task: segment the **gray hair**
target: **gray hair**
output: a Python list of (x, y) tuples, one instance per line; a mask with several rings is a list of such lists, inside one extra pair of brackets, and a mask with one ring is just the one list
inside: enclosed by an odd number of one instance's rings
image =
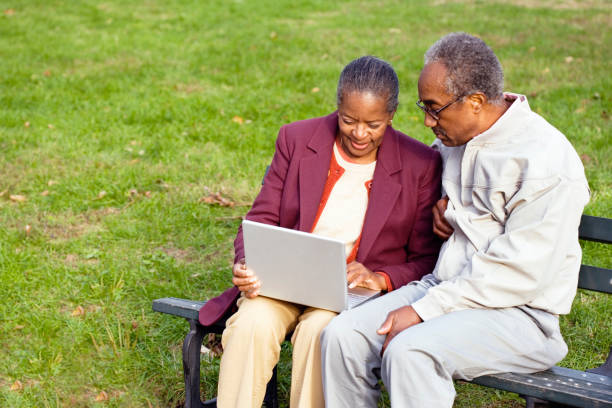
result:
[(485, 94), (490, 103), (496, 104), (503, 102), (503, 89), (504, 83), (502, 66), (494, 53), (481, 39), (462, 32), (456, 32), (444, 36), (429, 48), (425, 55), (425, 65), (435, 62), (443, 63), (448, 73), (446, 80), (446, 90), (449, 94), (457, 96), (466, 96), (478, 92)]
[(383, 60), (373, 56), (364, 56), (354, 60), (345, 66), (340, 76), (337, 89), (337, 104), (340, 105), (344, 96), (350, 92), (370, 93), (378, 97), (385, 98), (387, 103), (387, 112), (391, 113), (396, 110), (398, 105), (399, 83), (398, 77), (391, 65)]

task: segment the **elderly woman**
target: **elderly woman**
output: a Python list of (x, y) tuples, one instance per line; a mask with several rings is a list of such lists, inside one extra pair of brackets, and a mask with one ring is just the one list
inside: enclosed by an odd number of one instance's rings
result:
[[(347, 279), (349, 284), (385, 291), (391, 291), (430, 272), (436, 261), (439, 243), (432, 233), (432, 207), (440, 197), (441, 160), (437, 152), (392, 128), (391, 124), (398, 104), (399, 85), (397, 75), (389, 64), (375, 57), (365, 56), (352, 61), (342, 70), (337, 89), (337, 111), (326, 116), (296, 122), (281, 127), (276, 143), (276, 151), (262, 188), (246, 218), (251, 220), (314, 233), (343, 240), (347, 250)], [(235, 243), (234, 288), (207, 304), (200, 313), (202, 324), (210, 324), (239, 296), (236, 313), (228, 319), (222, 338), (224, 352), (221, 359), (217, 405), (221, 407), (260, 407), (273, 369), (279, 359), (280, 344), (292, 330), (293, 356), (290, 407), (324, 407), (320, 363), (319, 333), (336, 314), (329, 311), (258, 296), (260, 282), (245, 265), (242, 232), (239, 228)]]

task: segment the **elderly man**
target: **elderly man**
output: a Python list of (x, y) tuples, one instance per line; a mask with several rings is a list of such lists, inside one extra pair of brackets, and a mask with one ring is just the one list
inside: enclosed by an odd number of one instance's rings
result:
[(428, 50), (418, 84), (419, 100), (417, 104), (425, 113), (425, 123), (437, 136), (434, 146), (441, 152), (444, 164), (443, 179), (444, 198), (435, 207), (435, 231), (447, 238), (432, 274), (335, 318), (322, 334), (322, 357), (326, 405), (330, 407), (375, 407), (379, 396), (378, 375), (382, 378), (394, 407), (452, 407), (455, 395), (453, 381), (499, 372), (534, 372), (551, 367), (565, 356), (567, 348), (560, 332), (558, 315), (568, 313), (576, 290), (581, 254), (578, 238), (578, 227), (582, 211), (589, 198), (588, 186), (579, 157), (563, 134), (530, 109), (525, 96), (503, 92), (503, 74), (499, 60), (484, 41), (464, 33), (453, 33), (442, 38)]

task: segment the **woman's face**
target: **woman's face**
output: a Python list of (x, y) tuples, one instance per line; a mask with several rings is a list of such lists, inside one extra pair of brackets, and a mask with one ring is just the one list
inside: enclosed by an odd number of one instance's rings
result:
[(342, 101), (338, 108), (338, 120), (339, 128), (337, 137), (344, 152), (355, 162), (363, 164), (370, 163), (376, 160), (378, 150), (387, 127), (391, 122), (394, 112), (387, 112), (387, 99), (370, 93), (351, 92), (342, 96)]

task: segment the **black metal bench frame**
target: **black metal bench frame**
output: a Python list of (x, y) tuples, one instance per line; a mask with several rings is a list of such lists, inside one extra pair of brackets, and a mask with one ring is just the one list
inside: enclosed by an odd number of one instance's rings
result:
[[(584, 372), (556, 366), (548, 370), (532, 374), (521, 374), (507, 373), (476, 378), (472, 382), (484, 386), (517, 393), (526, 400), (526, 408), (532, 408), (546, 404), (550, 407), (612, 407), (612, 348), (604, 365)], [(200, 398), (200, 352), (204, 337), (208, 333), (222, 334), (228, 315), (212, 326), (202, 326), (198, 320), (198, 313), (205, 301), (196, 301), (174, 298), (161, 298), (153, 301), (153, 310), (159, 312), (185, 318), (189, 323), (190, 329), (183, 342), (183, 361), (185, 388), (185, 408), (216, 407), (216, 398), (202, 402)], [(580, 239), (608, 244), (612, 243), (612, 219), (583, 215), (579, 233)], [(578, 284), (579, 288), (612, 294), (612, 270), (582, 264)], [(267, 408), (278, 408), (277, 387), (277, 370), (275, 366), (272, 377), (268, 384), (264, 403)]]

